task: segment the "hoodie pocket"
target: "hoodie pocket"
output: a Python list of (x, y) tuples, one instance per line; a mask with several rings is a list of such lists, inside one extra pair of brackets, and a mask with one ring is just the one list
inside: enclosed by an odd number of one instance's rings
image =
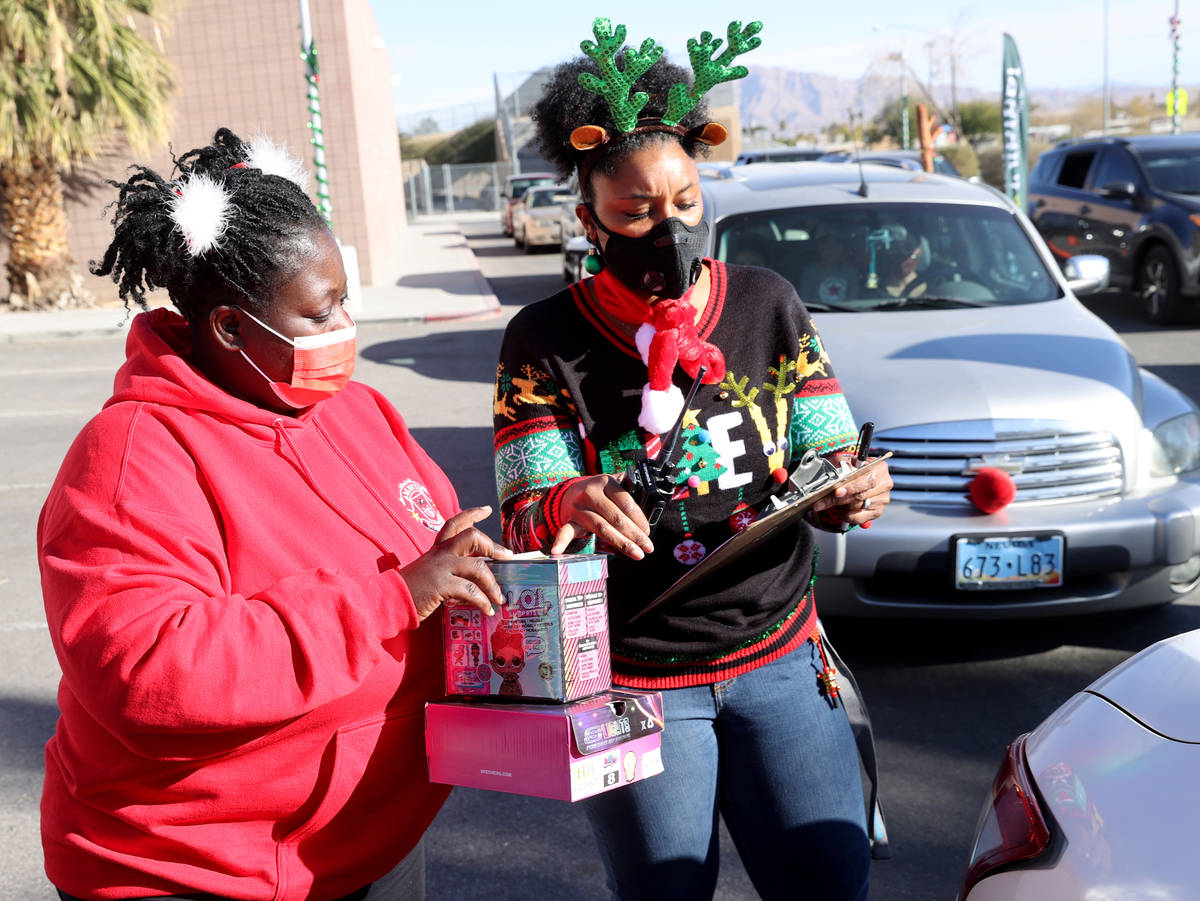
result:
[(406, 732), (404, 721), (421, 719), (421, 712), (392, 712), (343, 727), (337, 731), (324, 756), (316, 788), (306, 806), (313, 812), (281, 840), (285, 844), (294, 844), (302, 841), (328, 824), (345, 808), (356, 791), (367, 789), (362, 778), (369, 770), (377, 770), (382, 762), (375, 757), (379, 754), (390, 756), (395, 750), (387, 740), (381, 743), (385, 730), (394, 734), (397, 729)]

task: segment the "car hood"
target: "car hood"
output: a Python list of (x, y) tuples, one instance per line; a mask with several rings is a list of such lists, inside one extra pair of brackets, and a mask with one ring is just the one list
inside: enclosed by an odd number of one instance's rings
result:
[(1064, 420), (1115, 432), (1129, 455), (1134, 454), (1141, 425), (1141, 381), (1132, 355), (1111, 329), (1070, 297), (1059, 300), (1018, 306), (855, 313), (816, 313), (814, 319), (856, 420), (874, 420), (878, 434), (904, 426), (970, 420), (1003, 419)]
[(1151, 729), (1167, 737), (1180, 741), (1200, 743), (1200, 630), (1194, 630), (1161, 641), (1141, 651), (1096, 680), (1086, 691), (1106, 699)]
[(1160, 196), (1166, 200), (1182, 209), (1196, 212), (1200, 212), (1200, 196), (1164, 191), (1159, 191)]

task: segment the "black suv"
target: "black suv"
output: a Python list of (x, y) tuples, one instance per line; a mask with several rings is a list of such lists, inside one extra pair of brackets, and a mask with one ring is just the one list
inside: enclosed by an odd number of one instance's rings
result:
[(1154, 323), (1168, 323), (1181, 317), (1187, 303), (1200, 297), (1200, 134), (1102, 138), (1061, 142), (1040, 156), (1030, 176), (1028, 215), (1060, 262), (1077, 254), (1098, 254), (1110, 259), (1112, 284), (1129, 288), (1141, 302), (1145, 316)]

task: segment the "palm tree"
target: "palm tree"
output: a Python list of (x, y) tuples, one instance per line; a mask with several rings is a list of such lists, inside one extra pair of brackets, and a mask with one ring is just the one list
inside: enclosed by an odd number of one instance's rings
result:
[(0, 0), (0, 223), (9, 238), (8, 304), (24, 307), (77, 305), (90, 300), (69, 254), (61, 172), (111, 146), (119, 128), (131, 146), (141, 152), (166, 138), (172, 70), (160, 51), (136, 29), (137, 19), (159, 39), (163, 0)]

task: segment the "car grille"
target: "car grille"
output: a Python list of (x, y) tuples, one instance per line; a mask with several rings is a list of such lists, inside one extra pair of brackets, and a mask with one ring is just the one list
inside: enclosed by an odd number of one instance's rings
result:
[(913, 504), (969, 504), (968, 488), (975, 471), (988, 465), (1003, 469), (1011, 474), (1018, 490), (1013, 504), (1070, 501), (1121, 494), (1123, 483), (1123, 461), (1120, 447), (1112, 433), (1100, 431), (1083, 431), (1060, 423), (1013, 421), (984, 421), (930, 424), (877, 433), (872, 443), (873, 453), (892, 452), (889, 469), (894, 482), (892, 499)]

